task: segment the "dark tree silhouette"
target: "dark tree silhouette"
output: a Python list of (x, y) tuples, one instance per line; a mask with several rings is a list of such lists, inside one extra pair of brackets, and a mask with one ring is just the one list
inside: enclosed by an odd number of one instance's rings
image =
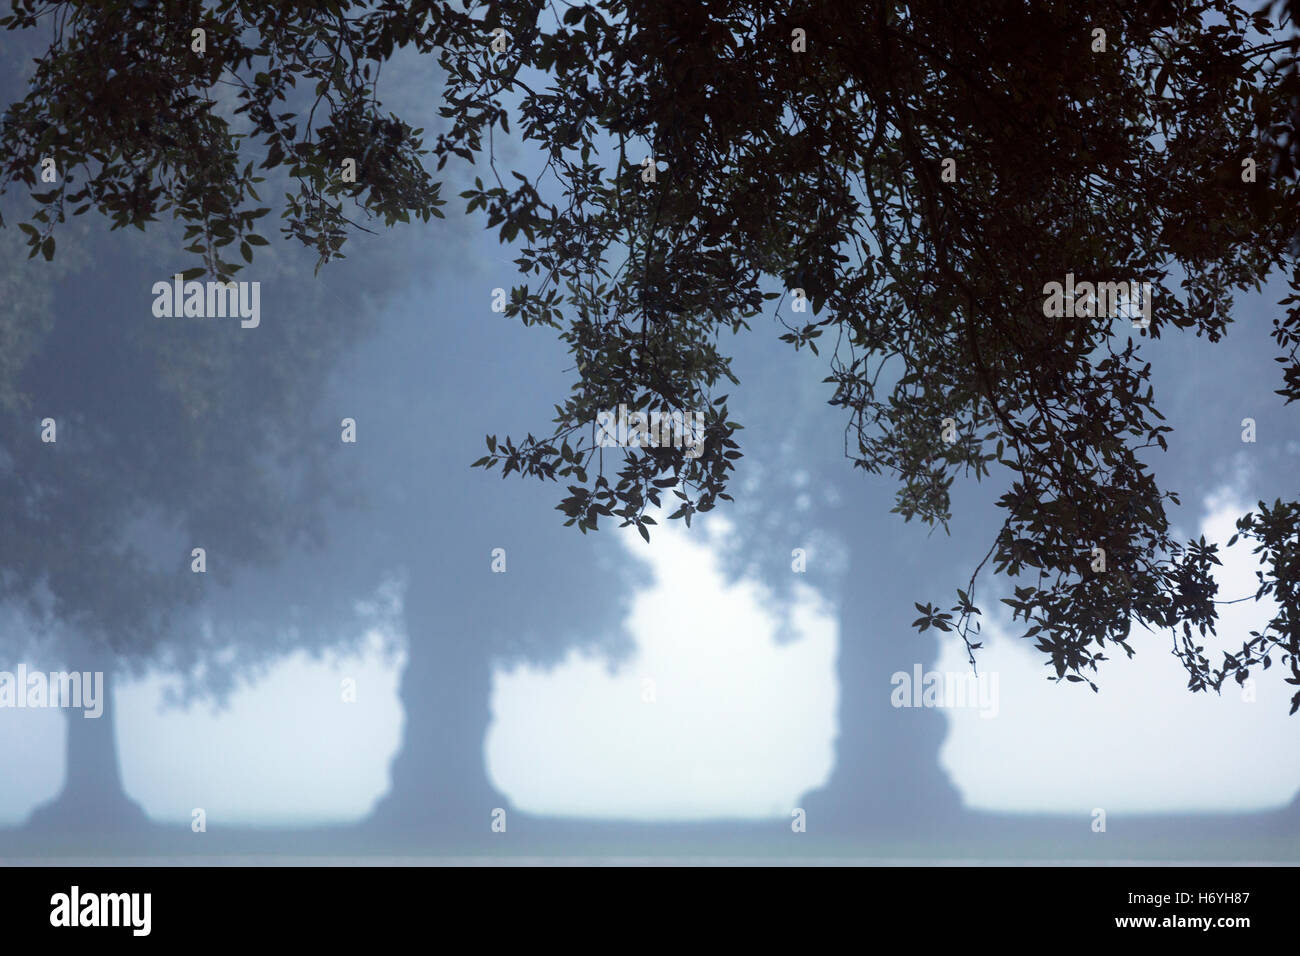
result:
[[(1295, 630), (1297, 503), (1280, 501), (1242, 518), (1239, 534), (1255, 542), (1265, 576), (1260, 591), (1282, 607), (1267, 627), (1213, 665), (1196, 636), (1214, 630), (1216, 545), (1172, 540), (1162, 491), (1143, 455), (1167, 444), (1140, 341), (1184, 329), (1218, 341), (1231, 325), (1231, 291), (1256, 289), (1274, 270), (1296, 266), (1287, 244), (1295, 225), (1295, 178), (1267, 173), (1271, 144), (1291, 113), (1287, 67), (1298, 41), (1270, 37), (1267, 19), (1224, 4), (1171, 4), (1155, 9), (988, 3), (955, 11), (917, 4), (877, 7), (871, 16), (828, 6), (804, 29), (797, 9), (637, 10), (606, 19), (588, 7), (566, 15), (573, 30), (545, 34), (517, 56), (557, 74), (543, 93), (528, 83), (519, 111), (526, 131), (550, 151), (562, 182), (583, 182), (586, 135), (571, 147), (573, 124), (602, 128), (624, 145), (643, 137), (668, 167), (653, 178), (620, 164), (604, 186), (572, 191), (564, 213), (497, 185), (471, 192), (471, 204), (496, 210), (506, 240), (522, 229), (530, 240), (520, 268), (541, 275), (540, 289), (515, 296), (524, 320), (548, 320), (556, 308), (547, 287), (557, 260), (578, 274), (567, 286), (576, 305), (563, 332), (584, 372), (553, 436), (492, 451), (485, 463), (540, 477), (576, 478), (561, 506), (586, 530), (602, 515), (641, 524), (665, 485), (685, 493), (674, 518), (713, 508), (737, 452), (717, 384), (729, 374), (716, 333), (755, 313), (775, 275), (790, 294), (787, 315), (812, 306), (785, 336), (799, 348), (833, 332), (833, 403), (849, 412), (854, 463), (898, 475), (900, 514), (946, 525), (954, 478), (1005, 467), (1010, 488), (997, 502), (1006, 515), (984, 564), (1016, 581), (1013, 609), (1061, 679), (1088, 684), (1112, 643), (1131, 655), (1131, 627), (1175, 628), (1192, 690), (1214, 689), (1278, 655), (1300, 680)], [(690, 461), (663, 449), (631, 455), (613, 483), (591, 465), (602, 451), (586, 439), (593, 410), (619, 403), (712, 410), (706, 454)], [(925, 603), (916, 626), (958, 632), (973, 653), (980, 649), (972, 579), (949, 611)], [(1297, 394), (1295, 299), (1275, 324), (1288, 400)], [(1128, 301), (1075, 298), (1065, 311), (1052, 304), (1076, 278), (1089, 285), (1141, 283)], [(612, 288), (582, 283), (607, 258), (621, 270)], [(618, 52), (607, 62), (583, 53), (594, 46)], [(818, 42), (816, 55), (799, 56), (801, 36)]]
[[(170, 276), (181, 243), (168, 232), (116, 244), (82, 229), (64, 239), (57, 261), (23, 263), (16, 236), (7, 232), (11, 310), (1, 322), (7, 344), (0, 390), (5, 402), (6, 502), (16, 502), (47, 481), (60, 497), (40, 513), (4, 508), (6, 596), (29, 602), (27, 627), (6, 635), (6, 649), (68, 659), (111, 675), (155, 667), (179, 679), (181, 699), (223, 697), (282, 653), (356, 640), (365, 628), (352, 609), (395, 573), (405, 573), (408, 661), (402, 688), (407, 727), (390, 794), (374, 813), (375, 823), (407, 833), (422, 825), (464, 838), (506, 800), (487, 783), (482, 754), (491, 667), (516, 660), (555, 662), (570, 646), (618, 650), (622, 599), (616, 564), (558, 527), (540, 491), (506, 506), (493, 483), (468, 468), (491, 422), (516, 419), (523, 395), (542, 401), (562, 382), (563, 350), (553, 349), (551, 377), (538, 368), (539, 350), (517, 340), (522, 329), (490, 312), (490, 287), (472, 302), (427, 287), (456, 325), (420, 309), (390, 314), (383, 334), (364, 342), (393, 290), (407, 287), (415, 258), (440, 256), (450, 277), (454, 244), (405, 246), (405, 254), (363, 259), (314, 285), (291, 250), (263, 249), (252, 275), (265, 285), (266, 324), (253, 331), (179, 318), (164, 329), (149, 313), (151, 283)], [(69, 721), (68, 778), (60, 798), (37, 813), (32, 823), (59, 828), (120, 828), (144, 822), (138, 808), (123, 795), (111, 702), (102, 720)], [(68, 419), (81, 420), (109, 447), (134, 448), (136, 461), (109, 454), (101, 444), (82, 450), (77, 471), (52, 475), (40, 454), (75, 444)], [(216, 579), (199, 586), (188, 568), (190, 545), (202, 538)], [(41, 446), (36, 425), (47, 410), (59, 420), (61, 444)], [(363, 441), (354, 449), (338, 442), (340, 416), (357, 418)], [(57, 575), (57, 607), (40, 606), (42, 575)], [(507, 549), (508, 574), (488, 570), (493, 547)], [(329, 371), (343, 377), (324, 400), (319, 393)], [(352, 352), (371, 364), (348, 378)]]
[[(737, 479), (747, 491), (734, 504), (734, 523), (724, 554), (731, 572), (753, 576), (764, 582), (779, 615), (787, 616), (798, 596), (797, 585), (807, 583), (836, 603), (839, 635), (836, 670), (839, 687), (834, 771), (824, 786), (805, 795), (800, 803), (819, 832), (864, 833), (952, 825), (962, 808), (958, 792), (936, 761), (948, 724), (940, 710), (895, 708), (891, 702), (893, 674), (934, 670), (940, 646), (934, 635), (917, 635), (911, 624), (917, 615), (913, 603), (933, 581), (949, 579), (972, 561), (970, 542), (980, 535), (931, 535), (889, 513), (889, 486), (879, 478), (866, 479), (843, 462), (844, 427), (824, 410), (833, 387), (821, 381), (818, 363), (810, 356), (793, 356), (773, 337), (762, 343), (758, 334), (736, 344), (737, 373), (744, 382), (783, 382), (782, 389), (745, 388), (737, 397), (738, 414), (745, 422), (746, 458), (737, 465)], [(977, 528), (994, 518), (989, 507), (973, 499), (963, 503), (962, 519)], [(804, 549), (805, 571), (794, 571), (794, 548)]]
[[(105, 828), (143, 822), (138, 811), (123, 795), (116, 755), (112, 701), (113, 676), (155, 665), (202, 670), (217, 681), (221, 647), (200, 637), (200, 623), (236, 568), (266, 565), (291, 548), (318, 540), (331, 503), (319, 464), (325, 443), (303, 426), (332, 360), (369, 322), (360, 304), (368, 279), (342, 273), (322, 283), (310, 283), (311, 265), (268, 254), (260, 263), (262, 323), (255, 329), (242, 329), (238, 319), (156, 318), (151, 311), (153, 282), (169, 278), (166, 248), (149, 236), (117, 241), (93, 233), (69, 244), (68, 268), (10, 258), (5, 285), (18, 290), (0, 323), (7, 348), (0, 407), (0, 540), (0, 596), (20, 607), (22, 627), (4, 635), (4, 656), (105, 673), (108, 699), (104, 717), (68, 720), (67, 778), (61, 796), (33, 816), (34, 825)], [(205, 574), (194, 573), (194, 548), (204, 549)], [(283, 642), (262, 645), (267, 655), (284, 651)], [(231, 622), (239, 611), (226, 605), (221, 611)], [(42, 441), (48, 418), (54, 442)]]
[[(376, 807), (367, 825), (448, 846), (463, 845), (490, 835), (491, 809), (510, 806), (487, 777), (484, 758), (492, 667), (519, 662), (557, 664), (570, 648), (586, 648), (614, 659), (628, 646), (622, 623), (627, 593), (613, 541), (583, 541), (559, 526), (543, 487), (503, 496), (497, 483), (469, 467), (491, 422), (520, 419), (562, 384), (565, 353), (541, 330), (526, 330), (491, 311), (491, 284), (475, 291), (468, 262), (442, 248), (442, 262), (429, 281), (417, 283), (409, 302), (390, 311), (377, 334), (345, 366), (330, 396), (339, 414), (356, 417), (360, 434), (346, 484), (357, 489), (361, 506), (339, 516), (331, 532), (332, 546), (319, 556), (310, 576), (325, 590), (348, 592), (393, 570), (405, 579), (406, 664), (400, 689), (406, 722), (402, 747), (393, 765), (391, 789)], [(503, 550), (505, 573), (493, 571), (495, 548)], [(282, 573), (297, 579), (302, 571), (287, 563)], [(491, 250), (478, 250), (475, 259), (491, 261)], [(279, 587), (272, 581), (263, 585), (273, 595)], [(507, 261), (494, 274), (509, 275)]]

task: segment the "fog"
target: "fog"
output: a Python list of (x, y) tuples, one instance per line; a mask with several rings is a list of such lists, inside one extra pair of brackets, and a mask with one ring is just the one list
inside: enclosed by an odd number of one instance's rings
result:
[[(32, 401), (4, 417), (0, 478), (34, 467), (65, 491), (48, 536), (69, 543), (55, 560), (14, 534), (0, 548), (30, 548), (35, 602), (58, 609), (76, 592), (87, 600), (50, 624), (26, 601), (6, 605), (0, 671), (104, 671), (112, 703), (97, 721), (72, 708), (0, 706), (0, 856), (25, 859), (62, 854), (193, 855), (546, 853), (599, 855), (780, 853), (997, 859), (1012, 855), (1258, 859), (1295, 831), (1300, 755), (1280, 667), (1220, 695), (1190, 693), (1167, 634), (1135, 634), (1136, 659), (1115, 654), (1096, 677), (1100, 689), (1049, 681), (1045, 661), (997, 609), (1011, 585), (985, 572), (979, 591), (988, 618), (975, 683), (960, 639), (916, 634), (914, 601), (945, 600), (964, 583), (995, 535), (999, 476), (956, 488), (951, 536), (900, 520), (889, 479), (856, 473), (843, 456), (843, 412), (829, 407), (822, 361), (784, 345), (770, 314), (724, 346), (737, 356), (732, 416), (744, 424), (731, 504), (685, 526), (662, 515), (649, 543), (614, 521), (584, 537), (555, 510), (564, 486), (471, 468), (490, 436), (544, 434), (573, 374), (554, 329), (526, 328), (492, 309), (493, 292), (515, 280), (514, 254), (452, 204), (447, 220), (358, 239), (348, 259), (310, 280), (310, 256), (281, 242), (240, 277), (260, 282), (260, 322), (156, 316), (151, 288), (189, 265), (162, 240), (89, 228), (70, 246), (66, 274), (26, 264), (53, 292), (30, 308), (54, 322), (22, 380)], [(1175, 428), (1170, 453), (1153, 459), (1163, 485), (1182, 491), (1181, 530), (1223, 542), (1255, 500), (1295, 492), (1300, 436), (1279, 405), (1267, 331), (1281, 285), (1243, 301), (1227, 342), (1148, 341), (1159, 405)], [(200, 323), (214, 345), (174, 392), (151, 390), (140, 378)], [(1270, 613), (1250, 602), (1225, 607), (1216, 647), (1232, 649)], [(110, 609), (122, 619), (106, 652), (78, 644), (77, 620)], [(1253, 594), (1255, 564), (1237, 547), (1219, 573), (1224, 598)], [(40, 459), (40, 420), (59, 420), (58, 458)], [(139, 559), (132, 591), (110, 574)], [(133, 612), (148, 604), (160, 615), (135, 631)], [(960, 706), (940, 688), (951, 686), (977, 689)], [(1246, 417), (1257, 421), (1257, 441), (1241, 440)], [(26, 504), (4, 500), (12, 526)], [(204, 423), (196, 451), (186, 422)]]

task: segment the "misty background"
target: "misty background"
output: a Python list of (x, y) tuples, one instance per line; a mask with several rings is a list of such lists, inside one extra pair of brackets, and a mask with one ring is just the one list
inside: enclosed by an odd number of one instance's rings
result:
[[(771, 313), (752, 321), (754, 332), (724, 343), (741, 383), (730, 399), (743, 451), (729, 503), (685, 526), (662, 519), (650, 543), (612, 522), (584, 538), (554, 510), (563, 487), (470, 468), (488, 436), (540, 434), (568, 385), (567, 355), (551, 330), (526, 327), (491, 310), (493, 290), (513, 283), (512, 252), (466, 219), (453, 198), (447, 219), (358, 239), (344, 261), (310, 280), (309, 256), (283, 243), (240, 277), (263, 282), (261, 328), (214, 330), (293, 379), (303, 338), (275, 335), (276, 325), (346, 329), (317, 395), (283, 409), (254, 382), (204, 396), (230, 405), (229, 434), (268, 427), (307, 437), (319, 458), (267, 508), (291, 511), (320, 491), (320, 534), (258, 567), (188, 537), (136, 504), (128, 534), (170, 574), (189, 577), (189, 548), (206, 545), (213, 574), (193, 612), (176, 619), (167, 651), (136, 655), (128, 643), (111, 660), (113, 704), (89, 740), (79, 712), (0, 708), (0, 827), (73, 835), (81, 848), (143, 824), (101, 795), (117, 786), (150, 825), (189, 838), (194, 809), (204, 808), (208, 828), (360, 826), (379, 852), (408, 837), (432, 851), (487, 839), (496, 807), (533, 824), (745, 822), (788, 837), (794, 809), (806, 811), (808, 832), (847, 838), (904, 831), (931, 846), (1020, 816), (1089, 838), (1097, 808), (1121, 818), (1206, 812), (1260, 820), (1266, 833), (1293, 835), (1300, 752), (1280, 670), (1221, 695), (1189, 693), (1168, 634), (1135, 634), (1136, 659), (1112, 658), (1095, 678), (1101, 690), (1047, 680), (1050, 668), (995, 609), (1011, 585), (986, 573), (976, 592), (988, 616), (978, 670), (996, 679), (994, 708), (894, 707), (895, 673), (970, 671), (958, 637), (916, 634), (914, 601), (948, 601), (992, 542), (999, 477), (955, 486), (952, 535), (901, 522), (889, 478), (855, 473), (843, 455), (844, 413), (827, 406), (826, 360), (788, 348)], [(1216, 346), (1181, 335), (1142, 345), (1155, 367), (1156, 401), (1174, 429), (1169, 454), (1151, 457), (1162, 485), (1182, 492), (1181, 534), (1224, 542), (1255, 500), (1295, 492), (1300, 434), (1280, 406), (1268, 330), (1283, 284), (1239, 302), (1231, 335)], [(124, 446), (92, 452), (108, 476), (126, 447), (147, 447), (167, 430), (104, 348), (108, 332), (187, 334), (192, 319), (155, 319), (149, 287), (188, 265), (167, 239), (112, 233), (92, 222), (57, 279), (43, 262), (10, 255), (6, 283), (43, 273), (57, 335), (31, 373), (31, 392), (92, 422), (98, 410), (117, 409)], [(6, 606), (0, 670), (82, 668), (36, 635), (23, 607)], [(428, 67), (410, 62), (392, 97), (396, 113), (429, 116)], [(1222, 553), (1221, 598), (1253, 595), (1256, 564), (1243, 546)], [(1234, 648), (1270, 609), (1247, 602), (1224, 607), (1216, 647)], [(35, 439), (37, 416), (29, 433), (0, 434), (6, 452)], [(619, 830), (603, 830), (607, 853), (625, 846)], [(342, 419), (356, 420), (356, 444), (340, 441)], [(1257, 441), (1242, 442), (1243, 418), (1256, 420)], [(505, 573), (493, 571), (494, 549), (504, 549)], [(94, 798), (59, 801), (80, 785)]]

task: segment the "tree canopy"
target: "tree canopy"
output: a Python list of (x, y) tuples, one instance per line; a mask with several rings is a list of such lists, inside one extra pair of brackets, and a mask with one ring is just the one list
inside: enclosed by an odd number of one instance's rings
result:
[[(340, 255), (357, 213), (393, 222), (443, 215), (440, 172), (454, 158), (484, 165), (482, 176), (461, 198), (520, 253), (506, 314), (554, 327), (574, 357), (574, 380), (546, 436), (495, 440), (479, 465), (566, 484), (561, 513), (584, 532), (613, 517), (649, 536), (652, 509), (670, 492), (684, 521), (724, 500), (740, 442), (722, 390), (735, 386), (721, 332), (740, 332), (774, 300), (793, 348), (827, 349), (829, 401), (847, 417), (845, 454), (855, 467), (897, 475), (899, 514), (945, 526), (955, 479), (995, 475), (1009, 486), (997, 501), (1005, 516), (985, 559), (948, 610), (922, 603), (918, 627), (958, 631), (973, 655), (979, 646), (974, 584), (985, 564), (1014, 581), (1013, 611), (1061, 679), (1089, 683), (1112, 643), (1132, 656), (1131, 626), (1170, 630), (1194, 691), (1281, 661), (1300, 685), (1300, 501), (1262, 503), (1237, 525), (1261, 561), (1259, 597), (1279, 605), (1269, 625), (1215, 662), (1201, 640), (1215, 629), (1217, 543), (1174, 540), (1165, 507), (1179, 499), (1154, 478), (1150, 454), (1168, 444), (1141, 342), (1180, 331), (1216, 342), (1231, 329), (1235, 298), (1285, 269), (1294, 291), (1273, 323), (1284, 400), (1300, 399), (1300, 275), (1297, 271), (1296, 124), (1300, 100), (1294, 8), (1248, 9), (1228, 0), (918, 3), (748, 2), (553, 5), (536, 0), (461, 4), (401, 2), (97, 4), (17, 1), (5, 26), (51, 31), (27, 96), (4, 114), (2, 187), (27, 186), (42, 207), (23, 225), (32, 254), (54, 255), (53, 230), (69, 216), (95, 207), (117, 226), (141, 226), (170, 210), (208, 271), (229, 278), (261, 243), (260, 170), (284, 169), (298, 190), (285, 194), (283, 230), (329, 260)], [(438, 57), (446, 78), (440, 109), (449, 126), (426, 148), (423, 131), (384, 111), (377, 92), (382, 65), (401, 47)], [(596, 416), (616, 407), (704, 413), (703, 453), (672, 447), (609, 449), (597, 442)], [(1141, 288), (1123, 308), (1081, 295), (1062, 310), (1049, 306), (1051, 283)], [(495, 143), (512, 132), (536, 148), (539, 169), (501, 169)], [(53, 156), (62, 177), (42, 190), (41, 160)]]
[[(371, 321), (363, 304), (383, 275), (337, 275), (313, 283), (310, 257), (292, 246), (267, 247), (258, 263), (266, 288), (263, 306), (287, 319), (252, 330), (224, 321), (168, 321), (151, 314), (151, 285), (186, 268), (179, 230), (163, 223), (146, 235), (112, 237), (102, 222), (86, 218), (65, 227), (57, 260), (23, 261), (22, 232), (0, 232), (0, 277), (8, 305), (0, 323), (0, 598), (22, 605), (28, 627), (6, 631), (4, 649), (21, 652), (23, 643), (44, 643), (67, 656), (66, 641), (106, 643), (119, 653), (118, 665), (141, 664), (168, 652), (182, 668), (215, 663), (222, 648), (205, 644), (191, 613), (246, 566), (264, 565), (297, 545), (319, 540), (337, 488), (329, 485), (319, 464), (329, 444), (302, 426), (336, 357)], [(35, 33), (5, 35), (4, 97), (20, 97), (29, 78), (22, 65), (48, 47)], [(4, 213), (37, 218), (50, 207), (38, 196), (5, 196)], [(196, 546), (203, 549), (203, 575), (191, 573)], [(56, 165), (54, 179), (67, 184)]]

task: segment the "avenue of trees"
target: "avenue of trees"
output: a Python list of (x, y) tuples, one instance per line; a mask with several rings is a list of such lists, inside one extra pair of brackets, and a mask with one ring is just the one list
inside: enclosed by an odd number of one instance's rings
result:
[[(738, 334), (775, 302), (790, 346), (824, 359), (831, 415), (845, 430), (843, 471), (892, 475), (900, 517), (947, 527), (958, 478), (997, 479), (998, 530), (949, 601), (918, 601), (915, 627), (957, 633), (978, 659), (978, 577), (986, 567), (1015, 585), (1008, 603), (1058, 679), (1091, 684), (1114, 646), (1132, 656), (1132, 625), (1172, 633), (1192, 690), (1215, 689), (1277, 663), (1300, 685), (1300, 501), (1278, 499), (1240, 517), (1237, 536), (1260, 560), (1259, 597), (1278, 602), (1269, 625), (1222, 652), (1206, 647), (1216, 623), (1218, 542), (1175, 540), (1165, 506), (1179, 500), (1155, 475), (1169, 433), (1153, 393), (1144, 340), (1191, 334), (1212, 345), (1232, 332), (1234, 299), (1284, 272), (1293, 291), (1274, 317), (1279, 400), (1300, 399), (1300, 288), (1296, 162), (1300, 40), (1290, 7), (1197, 2), (756, 3), (335, 2), (270, 4), (229, 1), (185, 4), (15, 2), (1, 23), (38, 48), (0, 130), (0, 186), (24, 206), (3, 211), (30, 255), (58, 264), (80, 215), (94, 210), (118, 228), (177, 219), (193, 275), (234, 280), (271, 251), (263, 234), (278, 206), (283, 234), (313, 252), (321, 282), (360, 230), (440, 217), (459, 200), (518, 255), (506, 316), (550, 328), (570, 354), (572, 378), (543, 434), (487, 440), (480, 466), (559, 483), (559, 522), (587, 533), (614, 520), (651, 535), (657, 505), (686, 521), (724, 501), (745, 439), (727, 406), (737, 382), (724, 332)], [(244, 443), (228, 461), (230, 481), (181, 481), (198, 429), (179, 421), (165, 459), (121, 460), (122, 475), (96, 484), (75, 474), (50, 481), (8, 445), (40, 420), (21, 401), (26, 348), (35, 357), (41, 320), (9, 315), (0, 375), (7, 453), (5, 513), (2, 596), (54, 595), (53, 617), (90, 634), (154, 627), (115, 575), (133, 567), (117, 519), (138, 499), (220, 534), (267, 536), (229, 542), (230, 553), (260, 560), (301, 516), (243, 475), (263, 449)], [(248, 376), (267, 408), (283, 409), (273, 352), (244, 348), (237, 324), (225, 344), (177, 357), (169, 394), (141, 400), (191, 417), (204, 415), (205, 374)], [(616, 407), (706, 412), (705, 449), (598, 447), (595, 415)], [(381, 67), (402, 50), (437, 58), (441, 128), (432, 134), (384, 108)], [(1044, 308), (1047, 285), (1140, 282), (1151, 319), (1143, 328), (1080, 297), (1064, 315)], [(43, 532), (54, 507), (92, 509), (97, 538), (70, 542)], [(515, 170), (498, 153), (512, 135), (538, 159)], [(325, 365), (339, 345), (318, 341), (307, 352)], [(439, 626), (436, 605), (414, 604), (427, 627)], [(445, 195), (470, 163), (475, 185)], [(135, 586), (159, 594), (142, 565)], [(122, 347), (105, 321), (102, 348)], [(311, 395), (323, 374), (301, 376)], [(308, 457), (284, 462), (313, 474)]]

